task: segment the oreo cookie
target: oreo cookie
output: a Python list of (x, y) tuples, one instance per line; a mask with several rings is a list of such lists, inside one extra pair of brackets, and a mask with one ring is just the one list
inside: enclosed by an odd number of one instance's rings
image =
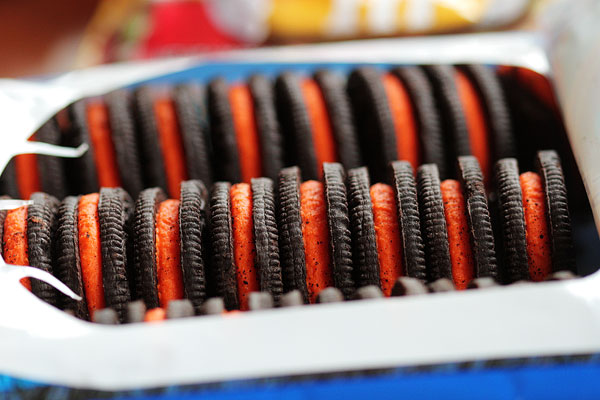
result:
[(528, 263), (525, 220), (517, 160), (510, 158), (498, 160), (495, 166), (495, 176), (498, 212), (502, 235), (503, 251), (504, 279), (509, 283), (529, 279), (529, 270)]
[(213, 181), (213, 174), (210, 141), (210, 132), (205, 90), (203, 86), (195, 84), (182, 84), (175, 87), (173, 93), (173, 100), (175, 104), (178, 120), (184, 146), (186, 165), (189, 179), (193, 180), (198, 179), (207, 185), (211, 185)]
[(424, 245), (424, 241), (421, 232), (421, 224), (417, 188), (412, 167), (407, 161), (396, 161), (390, 164), (390, 181), (392, 182), (396, 197), (396, 202), (398, 209), (398, 217), (402, 246), (404, 273), (407, 277), (411, 277), (424, 281), (427, 279), (427, 272)]
[(486, 118), (487, 127), (490, 135), (491, 151), (490, 157), (494, 160), (516, 156), (516, 145), (512, 130), (512, 123), (510, 113), (504, 91), (498, 78), (494, 70), (484, 65), (471, 64), (460, 67), (461, 69), (469, 78), (473, 84), (482, 102)]
[[(64, 160), (57, 157), (42, 155), (36, 155), (38, 167), (38, 171), (43, 192), (47, 193), (57, 198), (61, 199), (65, 197), (67, 193), (67, 185), (64, 168)], [(35, 134), (35, 140), (41, 142), (57, 145), (61, 145), (61, 133), (56, 121), (53, 117), (45, 123)]]
[(0, 177), (0, 195), (8, 196), (12, 198), (20, 198), (20, 192), (17, 184), (15, 166), (15, 160), (13, 157), (6, 165)]
[(135, 277), (133, 281), (134, 293), (133, 299), (142, 298), (149, 310), (159, 306), (157, 269), (155, 252), (156, 246), (155, 222), (160, 203), (167, 199), (161, 188), (151, 188), (141, 192), (136, 202), (133, 229), (134, 261), (134, 265)]
[(288, 155), (288, 164), (299, 165), (303, 180), (311, 180), (318, 179), (320, 166), (318, 164), (314, 146), (311, 122), (305, 103), (303, 95), (299, 76), (291, 72), (284, 72), (276, 79), (275, 88), (277, 108), (277, 112), (284, 137), (286, 150)]
[(465, 198), (470, 237), (474, 266), (474, 276), (478, 278), (483, 277), (489, 277), (496, 278), (498, 275), (498, 270), (495, 252), (494, 237), (489, 209), (484, 184), (483, 176), (478, 162), (476, 158), (472, 156), (463, 156), (458, 158), (458, 164), (459, 178)]
[(329, 70), (321, 69), (314, 74), (314, 80), (319, 85), (322, 95), (327, 107), (327, 113), (334, 136), (339, 161), (345, 169), (349, 169), (358, 167), (362, 165), (362, 159), (357, 136), (356, 130), (354, 125), (352, 111), (343, 78), (339, 75)]
[(539, 174), (542, 179), (546, 200), (547, 220), (552, 243), (552, 266), (553, 272), (565, 271), (577, 272), (576, 267), (574, 250), (572, 236), (571, 221), (568, 204), (567, 193), (564, 177), (558, 154), (554, 151), (538, 151), (536, 158), (536, 166)]
[(80, 302), (65, 296), (61, 296), (62, 304), (62, 308), (66, 310), (71, 310), (76, 317), (83, 319), (89, 319), (89, 314), (85, 295), (81, 268), (79, 251), (78, 216), (79, 197), (73, 196), (68, 196), (62, 202), (59, 207), (58, 214), (58, 226), (56, 235), (57, 249), (57, 267), (55, 273), (56, 277), (64, 283), (76, 294), (82, 298)]
[(99, 195), (98, 208), (98, 214), (100, 229), (100, 238), (102, 257), (102, 276), (105, 304), (116, 312), (121, 323), (126, 320), (127, 305), (131, 300), (131, 295), (128, 276), (132, 272), (130, 268), (132, 251), (129, 238), (131, 223), (134, 213), (133, 200), (122, 188), (102, 188)]
[(207, 261), (209, 254), (208, 247), (208, 193), (203, 183), (198, 180), (182, 181), (181, 188), (179, 220), (181, 255), (181, 266), (183, 274), (184, 296), (190, 300), (196, 313), (200, 313), (200, 307), (207, 297), (207, 277)]
[(352, 238), (350, 230), (350, 222), (348, 212), (348, 206), (345, 182), (345, 172), (343, 166), (338, 163), (323, 163), (325, 197), (327, 206), (327, 215), (330, 238), (330, 252), (333, 278), (335, 287), (339, 289), (347, 300), (354, 294), (355, 287), (352, 275)]
[(255, 267), (258, 273), (258, 280), (260, 291), (265, 292), (271, 295), (274, 302), (278, 304), (283, 292), (282, 274), (279, 256), (279, 248), (278, 243), (279, 237), (276, 216), (275, 198), (273, 181), (268, 178), (255, 178), (251, 180), (252, 202), (253, 208), (252, 213), (254, 232), (254, 240), (256, 252), (255, 263)]
[(234, 248), (231, 217), (231, 212), (230, 193), (231, 185), (226, 182), (216, 182), (213, 187), (210, 202), (210, 224), (211, 236), (212, 262), (214, 270), (216, 293), (223, 298), (225, 306), (228, 310), (238, 309), (240, 304), (237, 291), (236, 272), (236, 267), (234, 259)]
[(393, 118), (388, 104), (386, 92), (379, 71), (371, 67), (360, 67), (351, 72), (348, 81), (348, 89), (356, 124), (363, 159), (368, 167), (372, 179), (377, 182), (384, 181), (387, 166), (390, 162), (398, 159), (395, 128)]
[(263, 75), (255, 74), (248, 79), (248, 86), (253, 100), (254, 114), (257, 129), (259, 134), (262, 168), (262, 176), (276, 180), (279, 172), (283, 168), (284, 162), (284, 156), (283, 139), (281, 136), (280, 128), (275, 107), (275, 95), (273, 85), (271, 81)]
[(114, 145), (117, 166), (119, 170), (123, 188), (135, 199), (143, 188), (142, 170), (140, 162), (140, 156), (135, 124), (135, 118), (133, 114), (132, 100), (129, 92), (125, 90), (117, 90), (104, 96), (104, 100), (107, 108), (110, 125), (112, 141)]
[(278, 183), (278, 203), (279, 241), (283, 283), (284, 283), (284, 292), (289, 292), (293, 290), (298, 290), (302, 295), (305, 302), (308, 301), (308, 293), (306, 285), (306, 271), (305, 252), (302, 233), (302, 222), (300, 206), (300, 171), (298, 167), (289, 167), (281, 170), (279, 174)]
[(373, 216), (373, 208), (370, 195), (370, 184), (367, 167), (361, 167), (349, 171), (347, 180), (349, 212), (351, 221), (355, 276), (356, 282), (359, 288), (370, 285), (380, 286), (380, 279), (378, 253)]
[[(4, 234), (4, 225), (7, 214), (7, 210), (0, 210), (0, 241), (3, 240)], [(11, 198), (8, 196), (4, 195), (0, 195), (0, 200), (8, 200)], [(4, 256), (3, 251), (3, 247), (4, 246), (0, 245), (0, 256)]]
[[(53, 275), (53, 267), (55, 260), (55, 252), (53, 240), (57, 226), (57, 216), (59, 204), (58, 200), (53, 196), (43, 193), (32, 193), (31, 199), (34, 203), (29, 205), (27, 211), (27, 248), (29, 264)], [(31, 289), (33, 293), (41, 299), (54, 306), (58, 306), (57, 293), (53, 287), (46, 283), (36, 279), (31, 279)], [(2, 225), (4, 225), (4, 221), (2, 217)]]
[(394, 68), (391, 72), (400, 79), (409, 93), (416, 119), (422, 152), (422, 162), (437, 164), (440, 176), (442, 179), (447, 176), (447, 163), (445, 151), (445, 147), (440, 118), (436, 105), (431, 85), (422, 69), (416, 67), (408, 66)]
[(435, 281), (441, 278), (452, 278), (452, 272), (448, 239), (445, 215), (441, 192), (439, 175), (435, 164), (426, 164), (419, 167), (417, 171), (417, 189), (421, 219), (421, 226), (426, 258), (428, 269), (428, 281)]
[(70, 129), (65, 135), (65, 143), (67, 146), (76, 147), (86, 143), (90, 149), (80, 157), (72, 159), (65, 160), (68, 181), (70, 185), (69, 192), (77, 194), (98, 192), (99, 185), (94, 156), (94, 149), (91, 142), (86, 113), (86, 100), (81, 100), (74, 103), (68, 107), (68, 114), (71, 122)]
[[(470, 141), (466, 118), (456, 85), (454, 76), (455, 72), (453, 66), (443, 65), (432, 65), (424, 68), (433, 89), (437, 108), (441, 117), (442, 129), (445, 134), (445, 141), (446, 147), (452, 149), (448, 155), (448, 160), (454, 160), (456, 156), (467, 155), (471, 155), (472, 151)], [(449, 171), (453, 171), (452, 166), (449, 166)]]
[(143, 165), (144, 182), (146, 187), (159, 187), (164, 190), (167, 190), (167, 179), (165, 169), (165, 164), (161, 151), (159, 133), (156, 119), (154, 113), (154, 106), (153, 102), (152, 89), (146, 86), (143, 86), (136, 89), (133, 94), (134, 100), (134, 112), (136, 117), (136, 121), (138, 136), (138, 142), (140, 145), (141, 165)]
[(216, 178), (220, 180), (232, 182), (240, 182), (242, 178), (240, 163), (232, 111), (228, 93), (229, 88), (226, 82), (223, 78), (217, 78), (209, 83), (208, 88), (208, 99), (212, 144), (214, 153), (215, 173)]

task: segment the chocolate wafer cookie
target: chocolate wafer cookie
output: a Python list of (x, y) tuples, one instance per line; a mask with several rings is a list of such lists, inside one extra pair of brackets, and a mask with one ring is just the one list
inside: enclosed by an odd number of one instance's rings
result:
[(259, 135), (262, 166), (262, 175), (275, 180), (284, 164), (284, 154), (283, 141), (277, 116), (275, 105), (275, 97), (273, 85), (271, 81), (263, 75), (255, 74), (248, 79), (248, 86), (252, 96), (256, 126)]
[[(465, 155), (471, 155), (472, 153), (468, 129), (464, 111), (456, 86), (453, 67), (446, 65), (426, 66), (424, 69), (433, 89), (437, 108), (441, 117), (442, 129), (445, 134), (445, 143), (446, 147), (453, 150), (448, 154), (448, 160), (453, 162), (456, 156)], [(449, 171), (453, 170), (454, 165), (449, 165)]]
[(437, 171), (437, 167), (433, 164), (424, 164), (417, 171), (417, 184), (419, 204), (419, 208), (421, 215), (421, 226), (428, 269), (428, 277), (429, 281), (434, 281), (441, 278), (452, 278), (452, 272), (444, 208), (440, 187), (441, 182)]
[(276, 215), (274, 185), (273, 181), (268, 178), (254, 178), (251, 182), (253, 213), (254, 239), (256, 252), (255, 267), (257, 271), (260, 290), (271, 294), (275, 303), (278, 304), (283, 292), (283, 285), (278, 243), (279, 239)]
[(279, 174), (277, 203), (278, 205), (279, 237), (279, 241), (283, 283), (284, 283), (284, 292), (288, 292), (294, 290), (299, 290), (305, 301), (309, 300), (306, 285), (306, 272), (305, 251), (302, 236), (302, 223), (300, 205), (300, 173), (299, 168), (295, 167), (284, 168)]
[(334, 136), (339, 161), (345, 169), (349, 169), (359, 167), (362, 163), (362, 159), (358, 142), (356, 131), (353, 120), (352, 112), (348, 96), (345, 89), (345, 82), (341, 76), (329, 70), (321, 69), (314, 74), (314, 80), (319, 86), (327, 107), (327, 113)]
[(156, 247), (155, 221), (159, 206), (162, 201), (166, 200), (166, 196), (162, 190), (158, 188), (151, 188), (141, 192), (136, 202), (133, 230), (134, 260), (134, 265), (135, 277), (133, 281), (134, 293), (133, 298), (142, 298), (149, 309), (155, 308), (159, 306), (159, 302), (157, 284), (158, 280), (157, 275), (156, 255), (155, 251)]
[(347, 184), (349, 209), (352, 231), (355, 276), (357, 287), (362, 287), (370, 285), (380, 286), (379, 262), (372, 208), (373, 208), (369, 191), (370, 184), (367, 167), (353, 169), (348, 172)]
[(545, 193), (549, 228), (552, 241), (552, 257), (553, 271), (556, 272), (565, 270), (577, 273), (572, 236), (571, 223), (567, 197), (567, 191), (559, 157), (555, 151), (538, 151), (536, 158), (536, 165), (538, 172), (542, 179)]
[(486, 122), (489, 132), (491, 144), (490, 148), (492, 160), (498, 160), (504, 158), (516, 156), (516, 144), (513, 135), (512, 123), (510, 113), (504, 91), (498, 78), (494, 70), (484, 65), (470, 64), (461, 67), (461, 70), (467, 75), (474, 85), (482, 101), (486, 118)]
[(505, 269), (503, 279), (510, 283), (530, 278), (529, 275), (527, 255), (526, 230), (522, 196), (519, 178), (519, 170), (517, 161), (512, 158), (498, 160), (495, 166), (495, 176), (498, 212), (502, 234), (503, 264)]
[[(33, 204), (28, 206), (27, 215), (27, 234), (28, 256), (30, 265), (52, 274), (55, 260), (54, 255), (53, 240), (57, 226), (57, 217), (59, 202), (55, 197), (44, 193), (34, 193), (31, 197)], [(33, 293), (43, 300), (53, 305), (58, 306), (57, 295), (56, 290), (46, 283), (34, 278), (31, 282), (31, 288)]]
[(87, 303), (84, 291), (84, 286), (81, 268), (79, 251), (78, 214), (79, 197), (71, 196), (65, 198), (59, 206), (58, 215), (58, 226), (56, 235), (56, 239), (58, 244), (57, 251), (57, 261), (55, 275), (59, 279), (64, 283), (76, 294), (82, 298), (80, 302), (65, 296), (61, 296), (61, 301), (63, 309), (72, 311), (77, 318), (89, 319)]
[(231, 185), (225, 182), (216, 182), (213, 187), (210, 202), (210, 223), (211, 235), (212, 263), (214, 270), (216, 291), (219, 296), (223, 298), (227, 309), (231, 310), (239, 308), (239, 300), (237, 291), (236, 274), (236, 267), (233, 253), (234, 251), (231, 215), (230, 193)]
[(71, 122), (71, 130), (65, 134), (65, 144), (74, 148), (84, 143), (91, 147), (79, 158), (65, 160), (70, 193), (89, 193), (96, 192), (99, 186), (94, 156), (94, 149), (91, 143), (86, 113), (86, 100), (81, 100), (74, 103), (68, 107), (68, 112)]
[[(42, 155), (36, 155), (41, 186), (43, 191), (57, 198), (61, 199), (65, 197), (67, 193), (67, 185), (64, 167), (64, 160), (57, 157)], [(61, 133), (56, 121), (53, 117), (45, 123), (35, 134), (35, 140), (41, 142), (57, 145), (61, 145)]]
[(102, 256), (102, 279), (106, 306), (116, 311), (120, 322), (125, 322), (127, 312), (126, 308), (131, 299), (131, 295), (128, 276), (132, 272), (130, 268), (132, 255), (129, 238), (131, 223), (134, 213), (134, 206), (131, 198), (122, 188), (102, 188), (99, 195), (98, 208), (98, 214), (100, 229), (100, 236)]
[(275, 84), (277, 111), (281, 127), (285, 142), (285, 146), (288, 156), (287, 163), (298, 165), (300, 169), (303, 179), (307, 180), (312, 179), (318, 179), (320, 166), (317, 161), (317, 156), (315, 153), (311, 123), (302, 92), (300, 77), (292, 72), (284, 72), (277, 79)]
[(424, 241), (422, 235), (419, 205), (417, 195), (417, 186), (415, 180), (413, 170), (409, 162), (403, 161), (397, 161), (390, 164), (390, 177), (396, 196), (396, 201), (398, 209), (398, 218), (402, 243), (402, 251), (404, 270), (404, 274), (409, 277), (415, 278), (424, 281), (427, 279), (427, 272), (425, 258)]
[(459, 178), (463, 191), (466, 203), (470, 236), (474, 265), (474, 276), (478, 278), (481, 277), (489, 277), (496, 278), (498, 274), (498, 270), (495, 252), (494, 237), (484, 184), (483, 176), (478, 162), (476, 158), (472, 156), (463, 156), (458, 158), (458, 164)]
[(196, 313), (200, 313), (200, 307), (207, 297), (207, 260), (209, 255), (208, 242), (208, 193), (203, 183), (199, 180), (183, 181), (181, 187), (179, 218), (181, 249), (181, 266), (183, 273), (184, 296), (190, 300)]
[(125, 90), (118, 90), (107, 94), (104, 98), (108, 111), (112, 141), (114, 145), (116, 162), (120, 172), (120, 176), (123, 188), (135, 199), (143, 188), (142, 170), (140, 162), (140, 156), (135, 124), (135, 117), (133, 113), (133, 106), (131, 96), (129, 92)]
[(386, 169), (389, 162), (394, 161), (398, 159), (395, 129), (392, 114), (387, 102), (386, 94), (379, 71), (371, 67), (360, 67), (352, 72), (348, 81), (348, 90), (356, 123), (356, 129), (358, 133), (360, 146), (364, 162), (369, 168), (371, 178), (376, 182), (385, 180)]
[(186, 165), (189, 179), (199, 179), (206, 185), (211, 185), (213, 180), (212, 159), (211, 154), (212, 150), (210, 146), (210, 133), (206, 94), (205, 88), (198, 84), (180, 84), (174, 88), (173, 95), (176, 110), (184, 146)]
[(323, 163), (325, 197), (327, 206), (327, 213), (328, 225), (330, 233), (330, 248), (333, 278), (335, 286), (341, 291), (347, 300), (354, 294), (355, 287), (352, 275), (352, 239), (350, 229), (350, 222), (348, 214), (348, 209), (347, 196), (345, 182), (345, 172), (342, 165), (338, 163)]
[(216, 178), (220, 180), (232, 182), (240, 182), (242, 179), (242, 173), (240, 167), (240, 160), (236, 140), (235, 128), (231, 106), (228, 95), (228, 86), (226, 82), (223, 78), (217, 78), (208, 84), (208, 103), (209, 109), (212, 144), (214, 152), (215, 172)]
[(157, 122), (155, 117), (152, 91), (151, 87), (143, 86), (135, 90), (133, 96), (134, 98), (133, 105), (138, 133), (138, 142), (140, 145), (140, 160), (143, 167), (143, 174), (144, 182), (146, 187), (159, 187), (167, 191), (167, 179), (165, 169), (165, 165), (161, 150)]
[(422, 69), (415, 67), (398, 67), (390, 71), (401, 80), (409, 94), (413, 106), (422, 152), (422, 162), (437, 164), (440, 176), (443, 180), (447, 175), (447, 161), (445, 151), (445, 147), (440, 118), (436, 105), (431, 85)]

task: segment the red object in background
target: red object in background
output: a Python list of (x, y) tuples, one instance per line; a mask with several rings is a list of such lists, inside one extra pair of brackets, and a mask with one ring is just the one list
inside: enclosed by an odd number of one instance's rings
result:
[(204, 4), (198, 1), (177, 1), (173, 2), (156, 2), (151, 5), (150, 16), (150, 35), (141, 41), (139, 57), (146, 58), (174, 53), (179, 54), (210, 50), (220, 50), (226, 48), (241, 47), (243, 43), (216, 26)]

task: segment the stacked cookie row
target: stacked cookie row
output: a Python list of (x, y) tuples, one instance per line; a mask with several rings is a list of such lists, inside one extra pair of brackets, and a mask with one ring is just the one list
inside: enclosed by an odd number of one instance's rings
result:
[(64, 161), (45, 156), (19, 155), (3, 174), (0, 191), (15, 198), (27, 198), (36, 191), (44, 191), (62, 200), (67, 194), (75, 195), (96, 192), (101, 187), (122, 187), (134, 198), (146, 187), (160, 187), (173, 197), (179, 197), (179, 182), (197, 178), (209, 185), (218, 180), (249, 183), (250, 179), (263, 176), (275, 179), (282, 167), (296, 165), (300, 167), (303, 179), (321, 179), (320, 168), (323, 162), (339, 162), (347, 169), (367, 165), (373, 182), (384, 182), (388, 163), (399, 159), (409, 161), (413, 168), (429, 163), (436, 164), (442, 178), (457, 176), (454, 162), (457, 156), (474, 155), (480, 163), (486, 179), (492, 175), (492, 166), (497, 159), (517, 156), (510, 106), (497, 69), (479, 65), (456, 66), (443, 65), (426, 67), (406, 66), (385, 70), (368, 67), (356, 68), (347, 77), (326, 68), (308, 76), (286, 71), (273, 80), (263, 75), (252, 75), (247, 81), (231, 84), (218, 77), (206, 85), (193, 83), (169, 87), (143, 86), (132, 91), (120, 90), (101, 97), (80, 100), (48, 122), (34, 135), (32, 139), (70, 146), (88, 143), (91, 151), (79, 159)]
[[(209, 192), (200, 179), (181, 182), (178, 198), (169, 198), (161, 188), (144, 189), (135, 201), (121, 188), (102, 188), (99, 193), (66, 197), (61, 203), (48, 194), (34, 193), (32, 205), (2, 213), (3, 258), (11, 264), (31, 265), (53, 273), (84, 299), (81, 303), (59, 295), (43, 282), (26, 280), (22, 283), (43, 299), (88, 320), (98, 311), (109, 307), (120, 322), (127, 322), (134, 306), (152, 310), (148, 320), (163, 316), (171, 301), (187, 299), (190, 303), (174, 303), (172, 313), (199, 313), (216, 309), (245, 310), (283, 304), (326, 302), (338, 299), (367, 298), (420, 291), (424, 284), (436, 282), (432, 288), (480, 286), (482, 277), (500, 283), (528, 280), (540, 281), (559, 271), (575, 271), (570, 222), (564, 179), (558, 157), (554, 151), (541, 151), (537, 157), (537, 172), (520, 173), (515, 159), (501, 159), (495, 166), (494, 182), (496, 203), (490, 212), (484, 177), (476, 157), (464, 156), (457, 159), (458, 180), (441, 180), (438, 166), (426, 163), (415, 171), (407, 160), (390, 163), (386, 180), (371, 185), (368, 169), (361, 167), (346, 171), (340, 163), (323, 163), (320, 180), (303, 180), (299, 167), (282, 168), (276, 181), (269, 178), (252, 178), (250, 183), (215, 182)], [(212, 297), (221, 298), (204, 305)]]

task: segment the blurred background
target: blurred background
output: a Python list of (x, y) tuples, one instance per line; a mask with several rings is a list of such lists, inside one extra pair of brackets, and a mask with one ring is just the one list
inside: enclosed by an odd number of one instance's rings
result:
[(551, 0), (254, 0), (1, 0), (0, 5), (0, 77), (10, 77), (44, 75), (102, 63), (263, 45), (413, 35), (449, 33), (527, 28), (533, 15)]

